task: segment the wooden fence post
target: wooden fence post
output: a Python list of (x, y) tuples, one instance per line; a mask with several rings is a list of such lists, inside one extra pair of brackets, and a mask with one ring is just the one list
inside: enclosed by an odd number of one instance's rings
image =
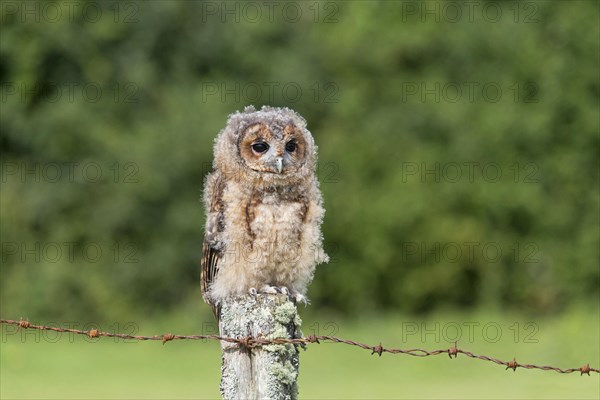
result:
[[(295, 344), (274, 344), (247, 349), (235, 343), (221, 342), (222, 352), (222, 375), (220, 389), (223, 399), (229, 400), (240, 399), (268, 399), (281, 400), (298, 399), (298, 390), (299, 352)], [(228, 298), (222, 302), (219, 329), (222, 336), (238, 338), (252, 337), (256, 339), (295, 338), (301, 337), (300, 327), (301, 321), (297, 313), (296, 305), (290, 301), (286, 295), (268, 295), (261, 294), (254, 296), (242, 296)]]

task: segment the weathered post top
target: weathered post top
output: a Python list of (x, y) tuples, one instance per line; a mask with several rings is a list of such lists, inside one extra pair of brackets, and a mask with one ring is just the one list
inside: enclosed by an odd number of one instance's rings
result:
[[(222, 376), (220, 388), (223, 399), (229, 400), (246, 399), (297, 399), (298, 395), (297, 381), (299, 368), (299, 353), (296, 344), (274, 344), (254, 347), (249, 349), (235, 343), (221, 342), (223, 352), (222, 361)], [(259, 294), (255, 296), (238, 296), (225, 299), (221, 304), (219, 328), (221, 336), (237, 338), (269, 339), (286, 338), (284, 339), (300, 338), (302, 334), (300, 330), (301, 321), (298, 315), (296, 305), (284, 295)]]

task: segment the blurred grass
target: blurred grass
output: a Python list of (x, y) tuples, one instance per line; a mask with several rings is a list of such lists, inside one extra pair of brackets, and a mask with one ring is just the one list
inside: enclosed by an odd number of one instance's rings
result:
[[(153, 342), (119, 343), (104, 339), (90, 343), (88, 338), (63, 336), (55, 344), (44, 340), (55, 338), (30, 331), (14, 334), (3, 326), (1, 360), (1, 398), (6, 399), (42, 399), (139, 398), (156, 399), (219, 398), (220, 352), (217, 342), (171, 342), (165, 345)], [(328, 398), (389, 398), (566, 399), (596, 399), (600, 397), (600, 376), (593, 373), (591, 377), (529, 370), (505, 371), (503, 367), (462, 356), (450, 361), (445, 354), (424, 359), (409, 356), (385, 354), (380, 358), (358, 348), (336, 344), (311, 345), (301, 354), (300, 397), (305, 399)], [(524, 315), (489, 312), (468, 313), (439, 313), (424, 319), (412, 317), (382, 316), (350, 320), (306, 317), (303, 326), (304, 333), (330, 334), (371, 344), (382, 342), (385, 347), (419, 347), (431, 350), (450, 346), (444, 339), (456, 336), (455, 326), (461, 326), (462, 336), (458, 346), (467, 350), (506, 360), (516, 357), (518, 361), (566, 368), (578, 367), (587, 362), (596, 367), (600, 364), (599, 319), (597, 310), (577, 309), (559, 316), (539, 318)], [(186, 333), (197, 332), (202, 322), (192, 322), (181, 313), (166, 320), (140, 324), (138, 334), (155, 334), (167, 332)], [(489, 340), (499, 336), (497, 341), (486, 340), (482, 327), (487, 324), (502, 328), (500, 336), (494, 328), (487, 331)], [(416, 334), (406, 334), (409, 326), (418, 328)], [(468, 323), (476, 323), (470, 337), (467, 328)], [(538, 331), (523, 328), (531, 321)], [(515, 338), (515, 322), (520, 336)]]

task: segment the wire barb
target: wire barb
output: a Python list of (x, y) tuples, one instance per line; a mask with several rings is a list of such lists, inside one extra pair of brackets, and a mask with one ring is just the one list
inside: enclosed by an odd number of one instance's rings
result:
[(516, 360), (514, 357), (513, 360), (507, 363), (506, 369), (504, 370), (512, 369), (513, 371), (514, 372), (519, 365), (516, 361)]
[(579, 371), (581, 376), (585, 374), (589, 376), (591, 372), (600, 373), (599, 369), (590, 367), (589, 363), (579, 368), (562, 369), (557, 367), (528, 364), (519, 364), (514, 357), (512, 361), (504, 361), (488, 356), (475, 354), (457, 347), (457, 342), (449, 349), (444, 349), (429, 351), (422, 349), (406, 349), (384, 348), (381, 343), (375, 346), (331, 336), (321, 336), (311, 335), (305, 338), (287, 339), (283, 338), (273, 339), (256, 339), (249, 336), (242, 338), (225, 337), (217, 335), (175, 335), (171, 333), (152, 336), (144, 336), (105, 332), (94, 329), (88, 331), (75, 329), (31, 324), (29, 321), (21, 319), (19, 321), (13, 320), (0, 319), (0, 324), (13, 325), (19, 328), (41, 330), (75, 334), (87, 336), (91, 338), (110, 337), (126, 340), (139, 340), (144, 341), (149, 340), (160, 341), (164, 344), (169, 341), (176, 340), (213, 340), (237, 344), (241, 347), (248, 349), (271, 344), (297, 344), (304, 345), (310, 343), (318, 343), (322, 342), (340, 343), (361, 348), (366, 350), (370, 350), (372, 355), (377, 353), (380, 357), (383, 352), (394, 354), (403, 354), (418, 357), (424, 357), (444, 354), (448, 354), (450, 358), (456, 358), (459, 353), (473, 359), (477, 359), (494, 363), (516, 371), (516, 368), (535, 369), (546, 371), (553, 371), (563, 374), (568, 374)]
[(381, 341), (380, 344), (378, 346), (374, 346), (372, 349), (372, 351), (371, 355), (376, 354), (378, 354), (380, 358), (382, 354), (382, 353), (384, 350), (384, 349), (381, 344)]
[(162, 343), (163, 345), (167, 342), (172, 340), (176, 337), (173, 334), (169, 333), (165, 334), (164, 334), (162, 338)]
[(315, 343), (320, 344), (320, 343), (316, 335), (315, 336), (314, 334), (309, 336), (305, 339), (307, 339), (307, 343)]
[(448, 355), (451, 360), (454, 355), (454, 358), (457, 358), (458, 353), (457, 342), (455, 342), (453, 347), (449, 349), (448, 350)]
[(580, 368), (580, 372), (581, 372), (580, 376), (582, 376), (584, 373), (590, 376), (590, 371), (592, 370), (589, 365), (589, 363), (584, 366)]

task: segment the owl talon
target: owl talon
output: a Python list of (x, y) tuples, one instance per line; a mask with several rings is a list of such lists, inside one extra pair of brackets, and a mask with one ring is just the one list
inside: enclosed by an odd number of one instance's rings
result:
[(260, 289), (260, 293), (267, 294), (278, 294), (279, 292), (278, 288), (269, 285), (265, 285)]
[(293, 290), (290, 294), (291, 299), (296, 303), (303, 303), (306, 307), (309, 303), (308, 298), (304, 295), (298, 292), (294, 291)]
[(252, 296), (256, 296), (258, 293), (256, 289), (257, 288), (250, 288), (248, 291), (248, 293)]
[(287, 287), (283, 286), (279, 288), (280, 292), (285, 295), (289, 297), (290, 292)]

